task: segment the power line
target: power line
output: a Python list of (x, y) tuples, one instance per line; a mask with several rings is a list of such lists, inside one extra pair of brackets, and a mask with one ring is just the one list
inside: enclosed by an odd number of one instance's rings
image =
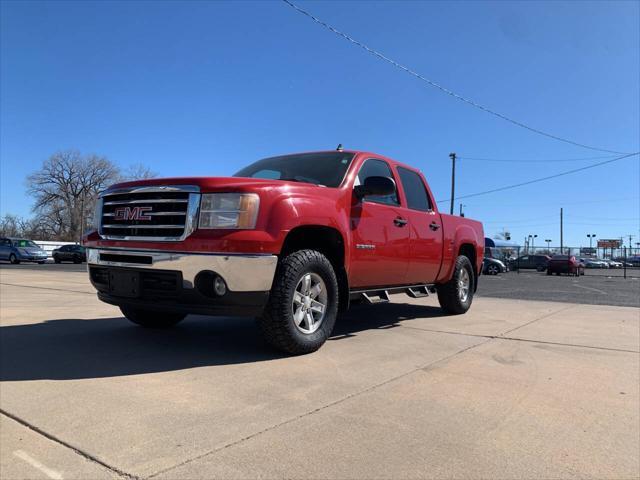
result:
[(579, 158), (551, 159), (503, 159), (480, 157), (459, 156), (456, 158), (469, 161), (495, 162), (516, 163), (548, 163), (569, 162), (573, 162), (613, 158), (618, 155), (608, 155), (606, 156), (585, 157)]
[[(540, 178), (516, 184), (500, 187), (486, 191), (474, 193), (472, 194), (456, 197), (456, 200), (459, 200), (484, 195), (528, 185), (548, 180), (578, 172), (614, 162), (633, 156), (640, 155), (639, 151), (634, 153), (626, 154), (612, 159), (582, 167)], [(437, 201), (437, 203), (449, 202), (451, 199)]]
[(555, 140), (592, 150), (617, 154), (622, 154), (623, 152), (615, 151), (591, 146), (570, 140), (532, 127), (493, 110), (463, 96), (456, 93), (416, 72), (366, 45), (318, 18), (309, 12), (301, 8), (289, 0), (281, 0), (295, 10), (311, 19), (316, 23), (353, 44), (363, 49), (372, 55), (400, 69), (448, 95), (503, 120), (530, 131)]

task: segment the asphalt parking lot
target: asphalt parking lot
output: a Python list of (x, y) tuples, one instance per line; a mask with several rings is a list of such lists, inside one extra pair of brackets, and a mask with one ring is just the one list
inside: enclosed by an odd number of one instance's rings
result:
[[(287, 358), (265, 347), (251, 319), (192, 317), (170, 331), (148, 331), (128, 323), (114, 307), (97, 302), (82, 265), (1, 266), (0, 271), (0, 409), (0, 470), (2, 479), (45, 478), (533, 478), (638, 478), (640, 442), (640, 311), (628, 297), (638, 296), (638, 281), (615, 279), (626, 287), (590, 284), (591, 278), (547, 277), (526, 273), (484, 278), (471, 311), (464, 316), (443, 316), (434, 297), (416, 300), (394, 295), (392, 304), (357, 307), (339, 319), (334, 336), (317, 354)], [(574, 285), (602, 289), (608, 305), (587, 305), (583, 299), (596, 293)], [(552, 281), (542, 301), (529, 292), (543, 281)], [(610, 292), (625, 289), (619, 298)]]
[(596, 305), (607, 305), (640, 307), (640, 285), (639, 270), (629, 271), (626, 279), (622, 277), (620, 271), (594, 270), (588, 270), (584, 276), (549, 276), (542, 272), (529, 271), (515, 272), (509, 272), (494, 276), (487, 275), (481, 276), (478, 292), (479, 296), (520, 300), (533, 300)]

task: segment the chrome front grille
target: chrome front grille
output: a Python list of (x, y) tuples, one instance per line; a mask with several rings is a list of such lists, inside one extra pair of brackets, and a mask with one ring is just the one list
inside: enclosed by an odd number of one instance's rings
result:
[(99, 200), (99, 209), (101, 213), (99, 233), (104, 239), (129, 240), (166, 241), (178, 241), (182, 240), (192, 233), (196, 225), (200, 199), (199, 188), (195, 186), (160, 186), (136, 187), (108, 190), (101, 194)]

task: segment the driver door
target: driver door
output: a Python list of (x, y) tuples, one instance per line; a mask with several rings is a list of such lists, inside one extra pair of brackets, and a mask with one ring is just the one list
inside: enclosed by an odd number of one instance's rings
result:
[[(395, 193), (387, 196), (370, 196), (360, 200), (354, 194), (351, 212), (352, 244), (351, 249), (350, 282), (352, 287), (370, 287), (400, 285), (405, 284), (408, 265), (409, 230), (406, 226), (406, 216), (399, 202), (397, 188)], [(379, 159), (367, 159), (361, 167), (354, 185), (361, 185), (368, 176), (383, 176), (396, 180), (387, 162)]]

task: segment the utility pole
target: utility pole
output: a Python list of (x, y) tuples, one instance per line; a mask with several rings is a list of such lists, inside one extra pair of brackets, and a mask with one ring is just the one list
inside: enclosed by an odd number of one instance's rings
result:
[(455, 174), (456, 158), (456, 154), (457, 153), (453, 152), (449, 154), (449, 156), (452, 161), (451, 187), (450, 213), (452, 216), (454, 212), (455, 183)]
[(80, 223), (80, 235), (79, 244), (82, 244), (82, 240), (84, 233), (84, 220), (85, 222), (84, 213), (84, 209), (85, 195), (84, 192), (81, 198), (81, 202)]
[(563, 209), (561, 206), (560, 213), (560, 254), (563, 254)]

